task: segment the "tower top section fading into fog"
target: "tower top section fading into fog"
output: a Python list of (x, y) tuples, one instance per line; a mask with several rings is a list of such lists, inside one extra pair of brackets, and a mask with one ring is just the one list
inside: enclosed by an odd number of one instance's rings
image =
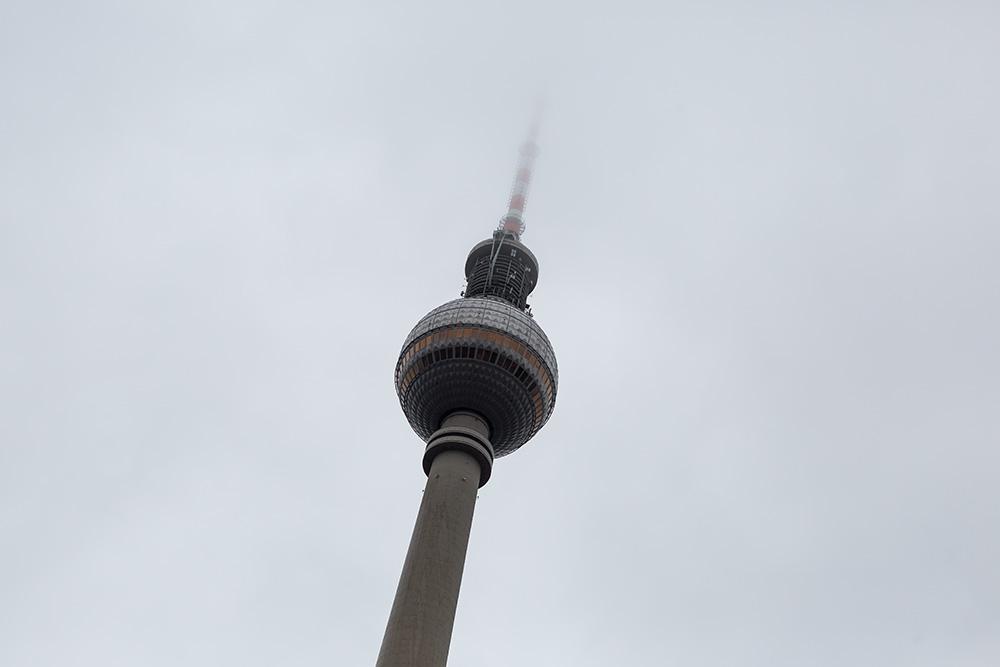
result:
[(491, 237), (474, 245), (465, 262), (466, 287), (461, 297), (432, 310), (414, 328), (404, 342), (396, 369), (395, 383), (403, 411), (416, 432), (427, 442), (451, 412), (462, 411), (474, 413), (488, 425), (491, 443), (489, 461), (483, 461), (483, 482), (488, 479), (493, 457), (511, 453), (528, 441), (546, 422), (554, 409), (557, 386), (557, 364), (552, 346), (530, 312), (526, 299), (536, 286), (539, 273), (538, 259), (519, 239), (525, 230), (524, 211), (537, 150), (537, 121), (521, 147), (507, 211)]
[(524, 212), (535, 159), (538, 152), (536, 140), (538, 126), (535, 122), (520, 149), (520, 158), (516, 169), (507, 210), (492, 238), (483, 241), (474, 246), (466, 261), (465, 270), (467, 285), (463, 296), (467, 298), (480, 297), (494, 297), (509, 303), (522, 311), (528, 312), (527, 298), (537, 283), (539, 266), (536, 258), (519, 239), (525, 230)]
[(525, 230), (523, 215), (531, 179), (534, 161), (538, 151), (537, 146), (538, 122), (537, 118), (532, 124), (529, 133), (520, 150), (520, 158), (511, 190), (507, 213), (500, 223), (500, 230), (510, 234), (518, 241)]

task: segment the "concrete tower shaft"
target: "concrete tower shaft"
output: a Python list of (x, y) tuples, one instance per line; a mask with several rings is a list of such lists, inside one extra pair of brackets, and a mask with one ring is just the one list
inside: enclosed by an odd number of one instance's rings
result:
[(465, 439), (488, 443), (488, 429), (473, 415), (458, 413), (446, 419), (440, 433), (430, 444), (425, 455), (425, 467), (428, 477), (381, 648), (375, 667), (445, 667), (448, 654), (478, 488), (485, 483), (481, 457), (448, 440)]

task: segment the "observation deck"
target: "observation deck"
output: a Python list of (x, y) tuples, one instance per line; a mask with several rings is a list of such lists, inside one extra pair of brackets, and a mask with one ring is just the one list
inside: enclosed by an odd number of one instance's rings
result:
[(538, 278), (538, 262), (532, 252), (511, 234), (499, 229), (494, 233), (492, 238), (483, 241), (474, 246), (468, 256), (465, 266), (467, 284), (463, 297), (496, 297), (504, 300), (523, 311), (527, 310), (527, 297), (535, 288)]

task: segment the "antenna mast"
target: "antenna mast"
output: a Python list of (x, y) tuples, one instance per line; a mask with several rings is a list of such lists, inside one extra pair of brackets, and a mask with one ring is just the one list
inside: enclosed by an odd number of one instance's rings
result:
[(507, 214), (501, 221), (499, 229), (514, 236), (517, 241), (525, 230), (523, 216), (528, 190), (530, 184), (534, 161), (538, 151), (536, 140), (538, 132), (540, 114), (536, 113), (535, 119), (532, 123), (527, 137), (521, 147), (519, 161), (511, 191)]

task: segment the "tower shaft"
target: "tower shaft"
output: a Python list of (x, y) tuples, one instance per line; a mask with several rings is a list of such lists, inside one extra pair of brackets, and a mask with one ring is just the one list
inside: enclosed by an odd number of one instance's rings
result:
[(380, 651), (376, 667), (445, 667), (447, 660), (477, 493), (483, 477), (487, 475), (478, 441), (485, 440), (489, 434), (486, 425), (474, 415), (459, 413), (445, 419), (443, 427), (429, 443), (425, 461), (428, 478)]

